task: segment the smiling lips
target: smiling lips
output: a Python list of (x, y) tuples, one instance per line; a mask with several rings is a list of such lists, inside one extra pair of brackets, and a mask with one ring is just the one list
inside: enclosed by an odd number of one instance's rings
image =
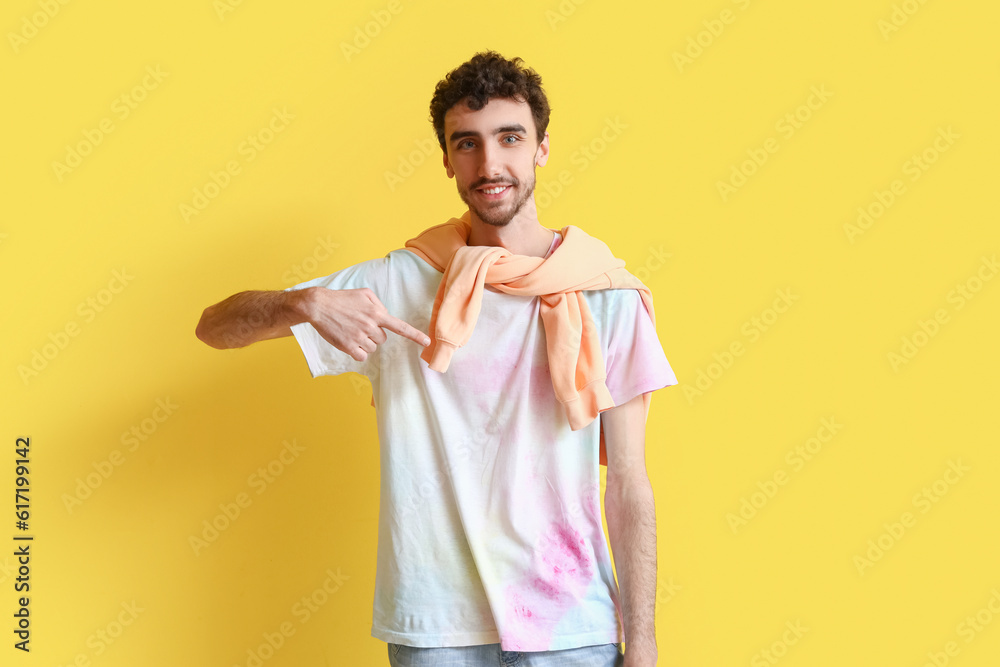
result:
[(511, 186), (508, 184), (502, 184), (478, 189), (479, 192), (488, 198), (497, 198), (503, 195)]

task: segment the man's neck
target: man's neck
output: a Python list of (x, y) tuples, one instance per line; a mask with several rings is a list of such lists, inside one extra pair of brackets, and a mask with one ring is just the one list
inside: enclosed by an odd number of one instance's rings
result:
[(545, 257), (554, 239), (554, 232), (542, 226), (533, 210), (527, 215), (521, 215), (527, 212), (522, 210), (505, 226), (497, 227), (481, 221), (474, 213), (469, 214), (471, 228), (468, 245), (483, 246), (496, 246), (505, 248), (513, 254), (538, 257)]

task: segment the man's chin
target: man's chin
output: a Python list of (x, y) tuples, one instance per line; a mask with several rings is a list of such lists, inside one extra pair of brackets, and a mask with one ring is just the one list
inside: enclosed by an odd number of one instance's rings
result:
[(485, 223), (495, 227), (503, 227), (509, 224), (513, 217), (512, 215), (498, 216), (491, 215), (480, 211), (474, 211), (480, 220)]
[[(463, 201), (469, 208), (481, 221), (494, 227), (504, 227), (508, 225), (524, 207), (528, 199), (521, 200), (516, 207), (508, 202), (499, 203), (498, 206), (485, 209), (480, 209), (473, 205), (471, 198), (465, 195), (460, 191)], [(507, 195), (512, 197), (518, 193), (514, 192)]]
[(509, 224), (516, 212), (505, 211), (503, 207), (499, 207), (483, 210), (471, 205), (467, 199), (465, 202), (478, 219), (485, 223), (495, 227), (503, 227)]

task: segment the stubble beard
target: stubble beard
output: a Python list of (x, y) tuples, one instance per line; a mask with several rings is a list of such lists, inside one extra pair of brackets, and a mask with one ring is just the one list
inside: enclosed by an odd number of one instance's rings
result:
[(514, 218), (532, 196), (536, 182), (534, 170), (532, 170), (530, 180), (525, 183), (525, 187), (521, 189), (519, 181), (510, 184), (514, 192), (510, 194), (518, 199), (514, 199), (506, 206), (500, 205), (482, 209), (476, 207), (472, 202), (471, 193), (459, 188), (459, 193), (463, 201), (481, 221), (495, 227), (504, 227)]

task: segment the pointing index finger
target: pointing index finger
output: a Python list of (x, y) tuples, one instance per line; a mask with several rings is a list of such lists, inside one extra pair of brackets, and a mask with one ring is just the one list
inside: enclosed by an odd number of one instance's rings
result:
[(411, 340), (425, 347), (430, 344), (430, 340), (428, 336), (418, 329), (404, 321), (386, 312), (380, 325), (378, 325)]

